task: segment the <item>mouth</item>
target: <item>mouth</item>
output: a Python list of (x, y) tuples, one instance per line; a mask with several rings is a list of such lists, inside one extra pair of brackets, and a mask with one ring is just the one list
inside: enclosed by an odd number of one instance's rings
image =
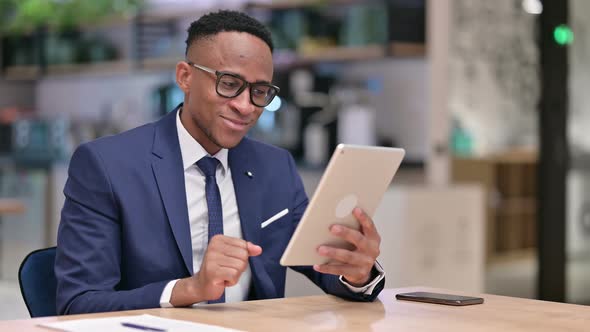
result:
[(242, 131), (247, 129), (251, 121), (248, 121), (233, 119), (222, 116), (221, 117), (224, 121), (224, 122), (229, 128), (233, 130)]

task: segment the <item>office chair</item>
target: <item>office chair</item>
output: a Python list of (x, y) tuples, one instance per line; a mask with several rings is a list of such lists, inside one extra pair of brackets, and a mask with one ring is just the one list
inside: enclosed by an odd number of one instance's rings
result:
[(56, 302), (56, 291), (57, 283), (54, 271), (54, 267), (56, 251), (56, 247), (36, 250), (27, 255), (20, 266), (18, 276), (21, 293), (31, 318), (57, 315)]

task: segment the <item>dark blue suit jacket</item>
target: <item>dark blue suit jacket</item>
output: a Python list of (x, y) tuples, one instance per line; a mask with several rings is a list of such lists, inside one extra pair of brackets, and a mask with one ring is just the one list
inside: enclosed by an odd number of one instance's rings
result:
[[(166, 284), (173, 279), (188, 277), (193, 274), (191, 240), (186, 202), (183, 167), (176, 127), (176, 110), (160, 120), (115, 136), (102, 138), (80, 146), (75, 152), (71, 160), (68, 179), (64, 189), (65, 199), (59, 228), (55, 271), (58, 282), (57, 293), (57, 306), (59, 314), (69, 314), (159, 307), (159, 299)], [(245, 138), (239, 145), (229, 150), (229, 165), (231, 169), (244, 239), (260, 245), (263, 249), (262, 255), (250, 258), (252, 281), (249, 299), (264, 299), (284, 297), (286, 269), (279, 264), (279, 260), (308, 202), (302, 183), (290, 154), (284, 150)], [(336, 276), (317, 273), (310, 267), (296, 267), (327, 293), (355, 300), (372, 301), (383, 287), (383, 280), (371, 296), (355, 294), (342, 285)], [(286, 208), (291, 212), (262, 230), (260, 223)], [(245, 175), (249, 171), (255, 175), (251, 178)]]

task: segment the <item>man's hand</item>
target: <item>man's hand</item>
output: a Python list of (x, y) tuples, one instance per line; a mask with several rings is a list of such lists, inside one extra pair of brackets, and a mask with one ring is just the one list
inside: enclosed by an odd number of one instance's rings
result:
[(251, 256), (259, 256), (262, 252), (262, 248), (244, 240), (222, 235), (216, 235), (211, 239), (204, 256), (199, 272), (192, 276), (178, 281), (173, 289), (170, 303), (174, 306), (185, 306), (204, 301), (213, 300), (217, 299), (223, 294), (225, 287), (229, 287), (237, 284), (241, 275), (246, 269), (248, 265), (248, 258)]
[(371, 275), (371, 271), (380, 252), (380, 245), (381, 239), (371, 218), (367, 215), (358, 207), (353, 210), (353, 214), (359, 222), (361, 226), (359, 231), (340, 225), (332, 225), (330, 228), (331, 233), (349, 242), (355, 246), (354, 250), (341, 249), (327, 246), (321, 246), (317, 249), (319, 254), (332, 259), (329, 263), (318, 265), (314, 265), (314, 270), (323, 273), (341, 275), (353, 286), (360, 287), (367, 284)]

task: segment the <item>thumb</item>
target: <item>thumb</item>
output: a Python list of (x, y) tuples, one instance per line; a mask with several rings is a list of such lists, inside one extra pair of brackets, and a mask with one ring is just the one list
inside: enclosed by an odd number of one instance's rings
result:
[(257, 256), (261, 254), (262, 253), (262, 249), (261, 247), (250, 242), (247, 242), (247, 248), (249, 256)]

